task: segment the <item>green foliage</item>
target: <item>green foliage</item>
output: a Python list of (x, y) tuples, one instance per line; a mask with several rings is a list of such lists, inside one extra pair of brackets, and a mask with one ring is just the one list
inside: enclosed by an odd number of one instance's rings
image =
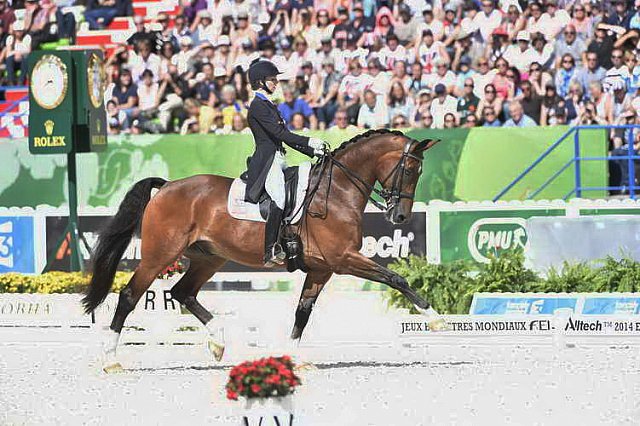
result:
[[(13, 273), (0, 274), (0, 293), (78, 293), (83, 292), (85, 288), (88, 284), (91, 276), (78, 272), (63, 272), (56, 271), (38, 275), (28, 275)], [(127, 283), (133, 273), (127, 272), (117, 272), (112, 289), (113, 292), (119, 292)]]
[[(609, 256), (598, 264), (581, 263), (573, 264), (565, 262), (560, 270), (550, 269), (545, 279), (524, 266), (524, 254), (517, 252), (505, 252), (498, 256), (492, 258), (488, 264), (479, 264), (469, 261), (461, 261), (445, 264), (429, 264), (424, 257), (411, 256), (406, 260), (402, 259), (390, 265), (390, 269), (407, 279), (410, 286), (431, 303), (436, 311), (447, 314), (463, 314), (468, 313), (474, 294), (481, 292), (503, 293), (536, 292), (546, 293), (595, 292), (640, 292), (640, 263), (627, 257), (617, 260)], [(415, 314), (414, 306), (399, 292), (391, 289), (384, 293), (389, 305), (401, 308), (408, 308)]]

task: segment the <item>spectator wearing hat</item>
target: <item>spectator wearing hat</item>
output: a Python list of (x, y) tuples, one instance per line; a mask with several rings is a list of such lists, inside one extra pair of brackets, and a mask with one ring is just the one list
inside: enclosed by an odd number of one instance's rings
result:
[(488, 57), (491, 63), (496, 63), (497, 60), (503, 56), (511, 45), (508, 39), (508, 34), (504, 26), (500, 26), (494, 30), (486, 48), (485, 56)]
[(502, 127), (502, 122), (498, 118), (498, 114), (492, 106), (487, 106), (482, 109), (482, 127)]
[(193, 48), (193, 40), (188, 36), (182, 36), (179, 43), (181, 49), (176, 53), (175, 53), (171, 59), (171, 64), (177, 67), (178, 73), (182, 75), (194, 67), (195, 60), (195, 56), (199, 53), (199, 48)]
[(473, 19), (474, 26), (478, 29), (483, 42), (488, 43), (494, 30), (500, 26), (502, 22), (502, 15), (500, 11), (495, 8), (494, 0), (481, 0), (481, 10), (477, 13)]
[(462, 95), (458, 98), (457, 111), (460, 118), (460, 124), (464, 125), (469, 117), (471, 116), (475, 117), (478, 113), (478, 109), (480, 100), (474, 93), (474, 84), (473, 79), (467, 78), (464, 83)]
[(314, 130), (318, 128), (318, 122), (313, 110), (306, 101), (301, 98), (295, 98), (294, 93), (294, 89), (289, 85), (283, 86), (284, 101), (278, 105), (278, 109), (285, 122), (289, 124), (291, 130), (291, 125), (292, 117), (295, 113), (299, 113), (303, 115), (307, 126)]
[(534, 59), (533, 58), (532, 49), (529, 44), (530, 40), (530, 34), (526, 31), (520, 31), (516, 37), (516, 43), (507, 49), (503, 56), (511, 65), (516, 67), (520, 72), (522, 74), (528, 72), (531, 63)]
[[(472, 39), (471, 33), (461, 28), (460, 28), (454, 32), (444, 44), (449, 46), (453, 43), (453, 50), (452, 69), (457, 70), (460, 66), (460, 62), (463, 57), (469, 58), (469, 65), (484, 56), (485, 50), (484, 46), (480, 43)], [(462, 86), (463, 79), (467, 77), (466, 75), (460, 82), (460, 86)]]
[(215, 43), (218, 35), (218, 28), (214, 25), (212, 15), (209, 10), (200, 10), (197, 14), (195, 19), (190, 29), (194, 41), (198, 44), (205, 42)]
[(417, 25), (417, 31), (415, 45), (419, 45), (424, 36), (425, 31), (430, 31), (434, 41), (440, 42), (443, 38), (444, 34), (444, 24), (439, 20), (434, 17), (433, 9), (432, 5), (428, 3), (424, 5), (423, 14), (423, 21)]
[[(416, 37), (418, 26), (418, 22), (416, 18), (415, 20), (409, 6), (403, 3), (399, 5), (394, 5), (394, 12), (395, 22), (393, 34), (397, 39), (400, 45), (408, 48), (412, 46)], [(388, 43), (389, 41), (389, 37), (387, 37)]]
[(449, 56), (443, 43), (435, 40), (433, 33), (430, 29), (426, 29), (423, 34), (422, 40), (415, 52), (416, 54), (415, 61), (423, 64), (424, 70), (425, 73), (429, 74), (435, 71), (434, 64), (436, 60), (441, 59), (449, 60)]
[(537, 126), (536, 122), (530, 117), (524, 114), (522, 106), (519, 101), (515, 101), (510, 103), (509, 108), (509, 113), (511, 118), (504, 123), (504, 127), (526, 127)]
[(447, 3), (444, 7), (444, 17), (442, 21), (444, 28), (444, 39), (449, 38), (455, 31), (457, 24), (458, 26), (457, 10), (458, 10), (457, 6), (451, 3)]
[(562, 36), (558, 37), (554, 44), (554, 55), (556, 59), (556, 68), (562, 67), (562, 62), (565, 55), (570, 54), (574, 60), (576, 66), (578, 67), (582, 66), (582, 53), (586, 51), (586, 45), (581, 39), (577, 37), (577, 33), (576, 28), (572, 25), (567, 25), (563, 31)]
[[(31, 35), (25, 34), (24, 27), (24, 22), (20, 21), (15, 21), (12, 26), (13, 30), (13, 34), (9, 35), (6, 40), (5, 48), (2, 53), (6, 68), (8, 83), (10, 85), (25, 85), (27, 74), (28, 57), (31, 51)], [(19, 69), (21, 75), (18, 77), (16, 73)]]
[(404, 86), (399, 81), (395, 81), (391, 85), (387, 95), (387, 104), (388, 122), (392, 123), (395, 117), (399, 115), (405, 117), (411, 117), (414, 115), (415, 105), (412, 97), (407, 92)]
[(349, 123), (349, 120), (347, 112), (345, 109), (338, 109), (334, 117), (333, 124), (329, 129), (329, 131), (339, 130), (343, 131), (345, 130), (349, 131), (353, 131), (357, 130), (357, 127)]
[(521, 93), (514, 98), (521, 103), (524, 114), (532, 118), (536, 123), (540, 124), (542, 101), (542, 97), (534, 90), (531, 81), (525, 80), (520, 83)]
[(372, 90), (366, 89), (363, 95), (364, 102), (359, 109), (357, 121), (358, 128), (373, 129), (384, 127), (389, 123), (387, 109), (384, 100), (380, 99)]
[(373, 35), (378, 38), (384, 43), (386, 42), (388, 36), (393, 33), (395, 22), (394, 16), (389, 8), (383, 5), (378, 11), (376, 15), (376, 21), (374, 30)]
[(334, 61), (330, 58), (325, 58), (322, 63), (322, 72), (321, 91), (316, 103), (316, 112), (319, 123), (319, 129), (324, 130), (333, 121), (335, 113), (338, 109), (338, 92), (342, 79), (342, 75), (335, 70)]
[(434, 88), (435, 98), (431, 101), (430, 112), (433, 118), (433, 128), (444, 128), (444, 118), (447, 113), (451, 113), (455, 115), (457, 112), (457, 106), (458, 104), (457, 99), (452, 96), (447, 94), (447, 90), (444, 84), (439, 83)]
[(575, 78), (582, 86), (584, 92), (587, 92), (591, 83), (603, 80), (606, 74), (605, 69), (599, 65), (598, 56), (595, 52), (586, 52), (586, 65), (578, 71)]

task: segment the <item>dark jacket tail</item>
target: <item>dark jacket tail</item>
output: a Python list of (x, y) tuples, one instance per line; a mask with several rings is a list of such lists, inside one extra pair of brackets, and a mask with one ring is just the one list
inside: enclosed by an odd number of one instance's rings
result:
[(134, 234), (139, 232), (144, 211), (151, 197), (151, 189), (162, 187), (167, 181), (161, 178), (146, 178), (136, 183), (126, 195), (119, 208), (117, 213), (100, 233), (97, 244), (92, 255), (92, 277), (82, 302), (87, 313), (91, 312), (104, 301), (110, 290), (114, 279), (117, 267)]

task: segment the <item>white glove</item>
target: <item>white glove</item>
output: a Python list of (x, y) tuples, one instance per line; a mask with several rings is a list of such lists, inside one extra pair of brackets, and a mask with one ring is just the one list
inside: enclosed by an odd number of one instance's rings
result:
[(320, 156), (324, 155), (329, 151), (329, 147), (328, 143), (318, 138), (310, 138), (310, 139), (308, 143), (309, 147), (313, 148), (314, 152), (314, 154)]

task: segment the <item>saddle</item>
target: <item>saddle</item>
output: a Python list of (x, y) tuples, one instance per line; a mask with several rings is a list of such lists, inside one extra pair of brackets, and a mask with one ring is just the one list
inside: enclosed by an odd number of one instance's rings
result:
[[(305, 162), (297, 166), (288, 167), (284, 172), (285, 178), (285, 191), (286, 195), (284, 212), (283, 216), (286, 223), (296, 224), (301, 218), (303, 213), (301, 207), (305, 197), (309, 181), (309, 176), (311, 168), (311, 162)], [(245, 201), (245, 195), (247, 175), (245, 171), (239, 178), (234, 179), (229, 191), (228, 202), (228, 211), (231, 216), (240, 220), (247, 220), (261, 222), (266, 222), (270, 200), (268, 195), (265, 191), (260, 198), (259, 202), (256, 204)]]

